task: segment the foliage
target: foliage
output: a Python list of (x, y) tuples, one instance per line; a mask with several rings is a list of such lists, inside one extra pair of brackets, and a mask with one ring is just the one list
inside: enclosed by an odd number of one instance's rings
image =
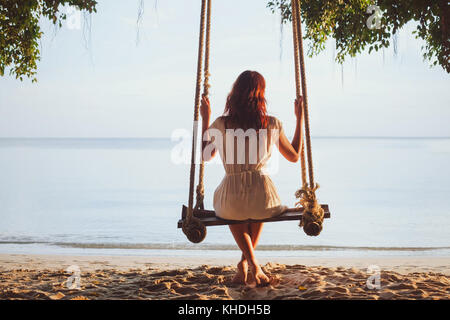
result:
[(61, 27), (63, 22), (67, 18), (66, 13), (62, 10), (64, 6), (73, 6), (78, 9), (91, 13), (96, 11), (95, 7), (97, 2), (93, 0), (0, 0), (0, 76), (4, 76), (5, 70), (9, 69), (10, 74), (21, 80), (26, 76), (36, 82), (36, 76), (37, 63), (40, 59), (39, 42), (43, 34), (39, 25), (40, 19), (48, 19), (56, 26)]
[[(366, 49), (370, 52), (389, 47), (394, 35), (406, 24), (410, 21), (415, 21), (418, 27), (414, 32), (416, 37), (424, 40), (425, 44), (422, 48), (424, 59), (428, 60), (432, 66), (438, 64), (450, 74), (449, 4), (447, 0), (378, 0), (376, 4), (374, 0), (302, 0), (301, 5), (301, 11), (302, 21), (305, 27), (304, 38), (311, 41), (307, 52), (310, 56), (318, 54), (325, 48), (326, 41), (330, 38), (334, 38), (336, 43), (336, 60), (341, 64), (347, 55), (353, 57)], [(274, 12), (281, 12), (283, 24), (291, 19), (291, 13), (290, 0), (272, 0), (266, 5)], [(382, 12), (380, 28), (369, 29), (366, 23), (368, 19), (373, 13), (366, 11), (372, 3), (378, 5)]]

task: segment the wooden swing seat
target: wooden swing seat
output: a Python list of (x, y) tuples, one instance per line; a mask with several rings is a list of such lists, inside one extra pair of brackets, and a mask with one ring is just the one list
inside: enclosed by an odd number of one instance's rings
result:
[[(197, 209), (193, 211), (193, 216), (201, 220), (205, 226), (216, 226), (236, 224), (254, 222), (271, 222), (282, 221), (299, 220), (301, 219), (304, 208), (288, 208), (281, 214), (277, 216), (265, 219), (259, 220), (228, 220), (222, 219), (216, 216), (215, 211), (211, 210), (201, 210)], [(182, 208), (182, 218), (178, 222), (177, 227), (180, 228), (187, 215), (187, 207), (183, 205)], [(330, 218), (329, 208), (327, 204), (323, 204), (321, 205), (324, 210), (324, 218)]]

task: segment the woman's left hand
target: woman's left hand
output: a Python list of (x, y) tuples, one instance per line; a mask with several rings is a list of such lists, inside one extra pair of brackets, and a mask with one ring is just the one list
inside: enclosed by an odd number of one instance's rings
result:
[(202, 96), (201, 104), (200, 109), (200, 114), (203, 120), (208, 120), (210, 119), (211, 111), (209, 99), (205, 96)]

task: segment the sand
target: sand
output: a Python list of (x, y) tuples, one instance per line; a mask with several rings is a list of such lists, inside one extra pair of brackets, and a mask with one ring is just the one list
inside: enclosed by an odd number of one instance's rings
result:
[[(319, 258), (277, 258), (277, 264), (267, 259), (260, 259), (265, 272), (272, 277), (272, 283), (265, 287), (258, 287), (253, 283), (246, 285), (234, 285), (231, 280), (235, 272), (234, 260), (216, 258), (112, 256), (73, 256), (0, 254), (0, 299), (210, 299), (450, 299), (450, 258), (428, 257), (366, 258)], [(375, 264), (371, 271), (366, 268)]]

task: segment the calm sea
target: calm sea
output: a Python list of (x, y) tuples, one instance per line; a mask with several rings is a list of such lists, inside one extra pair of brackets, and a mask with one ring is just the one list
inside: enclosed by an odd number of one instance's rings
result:
[[(188, 242), (176, 225), (180, 215), (181, 205), (187, 202), (189, 165), (177, 162), (179, 142), (168, 139), (41, 139), (4, 138), (0, 140), (0, 253), (147, 255), (237, 256), (236, 247), (227, 227), (210, 227), (205, 242), (196, 245)], [(403, 255), (450, 256), (450, 139), (438, 138), (314, 138), (313, 143), (316, 181), (322, 186), (317, 193), (321, 202), (330, 204), (332, 218), (326, 220), (323, 231), (319, 237), (308, 237), (298, 227), (296, 221), (266, 224), (259, 247), (259, 254), (267, 256), (344, 256)], [(300, 164), (292, 164), (281, 158), (275, 150), (272, 178), (284, 203), (292, 206), (295, 202), (294, 193), (300, 184)], [(222, 165), (213, 163), (206, 166), (206, 206), (211, 208), (213, 191), (223, 176)]]

